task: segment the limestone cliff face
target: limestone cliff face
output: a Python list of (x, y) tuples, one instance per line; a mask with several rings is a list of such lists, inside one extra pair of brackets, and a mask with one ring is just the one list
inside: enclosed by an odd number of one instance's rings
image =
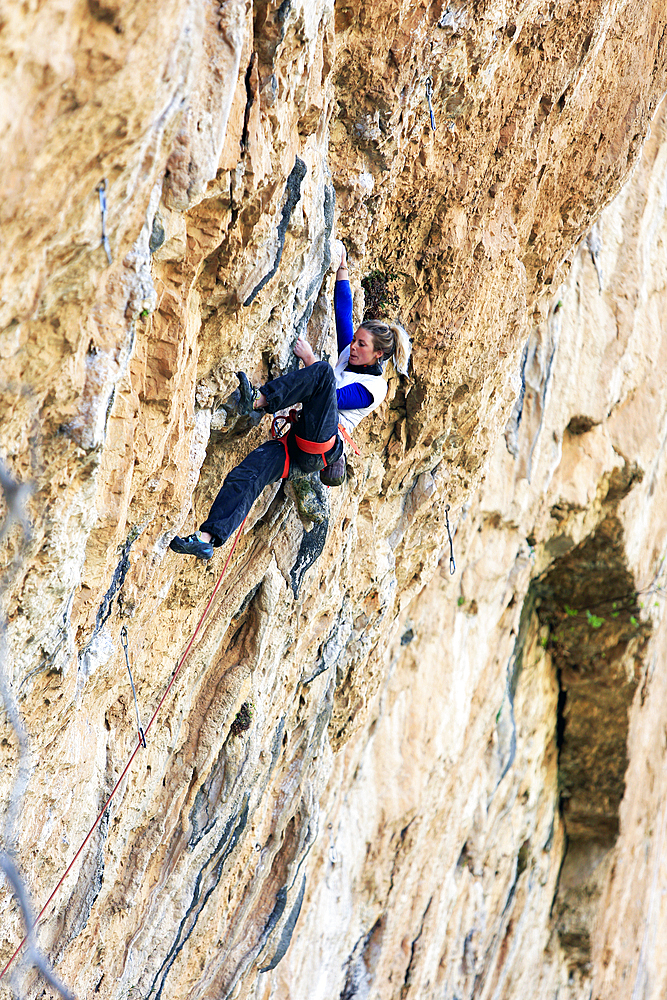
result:
[[(543, 320), (531, 331), (522, 360), (522, 387), (505, 435), (496, 442), (485, 482), (458, 519), (455, 543), (460, 573), (450, 577), (447, 548), (432, 582), (404, 609), (380, 690), (364, 728), (337, 758), (335, 777), (323, 802), (331, 827), (319, 848), (320, 883), (312, 892), (307, 921), (283, 963), (278, 995), (311, 996), (300, 984), (329, 980), (315, 995), (449, 997), (661, 997), (666, 989), (660, 946), (666, 932), (660, 903), (664, 874), (664, 611), (665, 501), (663, 372), (665, 289), (665, 119), (662, 108), (637, 173), (576, 254), (569, 279), (546, 304)], [(329, 927), (349, 927), (343, 946), (321, 932)], [(345, 989), (331, 988), (343, 965)], [(325, 939), (313, 954), (312, 939), (317, 932)]]
[[(362, 456), (349, 458), (347, 485), (322, 497), (324, 522), (300, 516), (291, 487), (270, 487), (254, 508), (205, 625), (110, 808), (40, 922), (38, 942), (78, 997), (329, 997), (663, 997), (662, 845), (665, 833), (662, 582), (664, 504), (665, 124), (654, 112), (665, 89), (667, 14), (660, 3), (371, 3), (67, 0), (47, 6), (13, 5), (0, 19), (4, 88), (0, 332), (3, 462), (15, 480), (31, 485), (29, 534), (14, 523), (3, 542), (6, 672), (30, 736), (29, 777), (18, 820), (17, 859), (38, 909), (64, 872), (137, 744), (134, 710), (120, 637), (124, 626), (144, 726), (153, 714), (221, 571), (224, 552), (206, 566), (169, 552), (169, 539), (200, 521), (226, 472), (266, 436), (264, 424), (243, 437), (227, 426), (221, 406), (242, 367), (259, 381), (287, 369), (297, 334), (333, 353), (331, 246), (333, 229), (348, 242), (358, 312), (397, 312), (414, 336), (411, 378), (391, 374), (387, 402), (358, 430)], [(7, 961), (24, 934), (15, 900), (4, 886), (0, 895), (0, 960)], [(15, 732), (3, 715), (0, 756), (7, 809), (19, 758)], [(0, 984), (22, 996), (42, 996), (44, 982), (22, 957)], [(449, 503), (458, 570), (450, 577), (445, 508)]]

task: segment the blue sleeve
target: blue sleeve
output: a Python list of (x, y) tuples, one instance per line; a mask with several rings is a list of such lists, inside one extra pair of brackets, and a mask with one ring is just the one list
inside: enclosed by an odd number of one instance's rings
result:
[(354, 333), (352, 315), (352, 309), (353, 301), (351, 288), (348, 280), (337, 280), (335, 284), (334, 297), (334, 306), (338, 347), (338, 355), (351, 343)]
[(336, 390), (338, 409), (351, 409), (364, 408), (373, 404), (374, 398), (370, 391), (360, 383), (352, 383)]

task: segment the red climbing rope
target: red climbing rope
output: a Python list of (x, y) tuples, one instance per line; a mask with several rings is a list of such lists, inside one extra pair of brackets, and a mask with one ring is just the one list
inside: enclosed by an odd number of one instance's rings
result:
[[(228, 567), (247, 518), (247, 514), (236, 534), (233, 544), (208, 602), (186, 647), (172, 674), (170, 681), (146, 727), (143, 735), (147, 735), (168, 695), (189, 653), (216, 595)], [(138, 743), (89, 831), (64, 873), (35, 919), (31, 931), (35, 929), (70, 872), (105, 813), (130, 767), (138, 751), (144, 745), (140, 736)], [(30, 934), (26, 934), (0, 973), (1, 981), (20, 952)]]

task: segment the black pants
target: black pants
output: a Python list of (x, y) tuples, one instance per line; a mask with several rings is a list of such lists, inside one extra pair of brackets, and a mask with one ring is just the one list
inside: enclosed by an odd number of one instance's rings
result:
[[(324, 467), (321, 456), (306, 454), (298, 448), (294, 439), (295, 434), (307, 440), (317, 442), (325, 441), (337, 434), (338, 416), (334, 373), (328, 362), (320, 361), (310, 366), (287, 374), (269, 382), (261, 388), (267, 400), (266, 408), (271, 414), (301, 402), (302, 406), (298, 421), (294, 424), (287, 440), (291, 468), (295, 465), (306, 474)], [(251, 452), (226, 478), (206, 519), (199, 529), (211, 534), (215, 546), (222, 545), (242, 522), (265, 486), (282, 478), (285, 462), (285, 447), (281, 440), (271, 440)], [(328, 465), (342, 454), (342, 443), (338, 437), (334, 445), (324, 456)]]

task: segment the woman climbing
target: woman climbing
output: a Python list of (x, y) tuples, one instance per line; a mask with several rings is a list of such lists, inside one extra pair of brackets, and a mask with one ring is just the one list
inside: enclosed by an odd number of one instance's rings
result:
[(296, 478), (320, 470), (322, 481), (328, 485), (339, 485), (344, 481), (345, 457), (339, 430), (347, 436), (366, 415), (381, 405), (388, 390), (383, 374), (382, 362), (393, 356), (397, 370), (406, 375), (411, 341), (399, 324), (370, 320), (353, 332), (351, 291), (344, 248), (341, 243), (341, 262), (336, 274), (334, 301), (339, 356), (335, 369), (326, 361), (318, 360), (307, 341), (299, 337), (293, 350), (306, 366), (271, 381), (260, 388), (252, 387), (244, 372), (238, 372), (240, 387), (236, 394), (236, 413), (251, 416), (256, 409), (275, 413), (301, 402), (302, 408), (287, 437), (268, 441), (253, 451), (228, 474), (207, 518), (197, 532), (185, 537), (174, 537), (169, 546), (176, 552), (208, 560), (242, 522), (264, 487), (282, 478)]

